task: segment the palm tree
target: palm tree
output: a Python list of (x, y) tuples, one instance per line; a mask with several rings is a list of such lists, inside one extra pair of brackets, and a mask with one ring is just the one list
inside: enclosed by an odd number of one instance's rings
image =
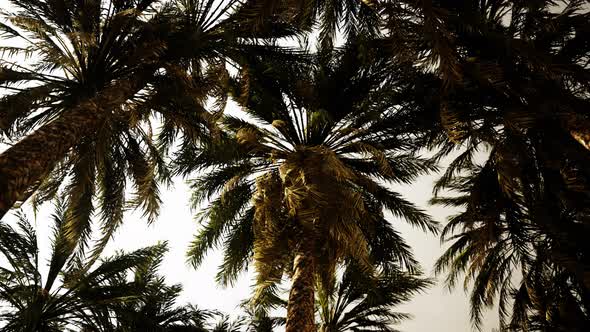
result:
[(324, 332), (373, 331), (395, 332), (393, 325), (398, 323), (402, 320), (409, 318), (408, 314), (391, 311), (394, 307), (410, 300), (413, 295), (422, 291), (432, 284), (431, 280), (421, 279), (416, 276), (398, 271), (389, 275), (384, 275), (374, 280), (369, 278), (360, 271), (350, 267), (344, 273), (341, 280), (331, 294), (322, 294), (318, 300), (320, 316), (319, 331)]
[[(104, 313), (110, 305), (127, 301), (141, 295), (143, 285), (122, 278), (130, 271), (143, 268), (166, 251), (166, 245), (162, 244), (142, 249), (126, 254), (119, 254), (103, 260), (91, 268), (66, 252), (60, 251), (60, 243), (64, 235), (63, 231), (65, 208), (59, 204), (53, 217), (55, 223), (54, 242), (49, 272), (44, 284), (39, 269), (37, 239), (35, 232), (24, 216), (19, 213), (19, 231), (15, 230), (5, 223), (0, 223), (0, 251), (5, 262), (0, 273), (0, 302), (3, 308), (0, 319), (4, 324), (3, 331), (61, 331), (68, 326), (76, 326), (82, 329), (110, 324), (110, 315)], [(63, 275), (62, 284), (55, 287), (55, 270)], [(112, 280), (119, 280), (116, 287), (112, 286)]]
[[(463, 208), (463, 212), (451, 218), (442, 233), (442, 238), (453, 242), (436, 264), (436, 272), (449, 271), (446, 282), (450, 288), (455, 286), (461, 274), (465, 274), (465, 287), (473, 283), (470, 299), (472, 320), (476, 327), (480, 327), (483, 308), (492, 307), (497, 296), (501, 327), (516, 330), (528, 330), (533, 326), (539, 327), (538, 318), (542, 316), (547, 327), (560, 321), (556, 313), (550, 314), (546, 305), (555, 306), (553, 311), (563, 303), (571, 314), (561, 317), (563, 326), (585, 326), (578, 323), (588, 321), (584, 314), (578, 315), (574, 308), (581, 312), (587, 312), (590, 303), (584, 278), (564, 268), (559, 255), (563, 256), (561, 240), (553, 237), (537, 219), (544, 218), (555, 218), (554, 222), (566, 225), (575, 222), (576, 215), (558, 203), (552, 192), (544, 192), (543, 180), (531, 181), (529, 175), (518, 179), (530, 180), (526, 186), (529, 190), (522, 199), (515, 199), (504, 192), (497, 159), (492, 157), (482, 166), (472, 165), (472, 170), (465, 175), (455, 177), (445, 186), (460, 195), (449, 197), (437, 197), (433, 202)], [(543, 313), (529, 318), (531, 310)], [(529, 169), (528, 175), (538, 174), (533, 170)], [(578, 247), (581, 256), (585, 247)], [(521, 280), (519, 285), (515, 285), (516, 280)], [(571, 321), (562, 321), (566, 319), (575, 319)]]
[(534, 1), (514, 2), (502, 0), (439, 2), (423, 0), (416, 2), (416, 6), (408, 6), (403, 2), (386, 2), (383, 9), (388, 45), (394, 45), (394, 60), (398, 60), (403, 47), (430, 70), (438, 73), (440, 77), (436, 101), (441, 122), (451, 143), (467, 143), (471, 138), (494, 146), (503, 130), (512, 129), (514, 135), (542, 132), (549, 129), (555, 140), (563, 141), (574, 140), (587, 150), (586, 131), (589, 126), (584, 111), (588, 105), (588, 46), (584, 41), (588, 33), (586, 24), (589, 13), (584, 8), (584, 1)]
[[(320, 292), (316, 298), (317, 323), (319, 331), (326, 332), (369, 331), (396, 331), (393, 326), (411, 315), (392, 311), (394, 307), (410, 300), (413, 295), (423, 291), (432, 284), (432, 280), (419, 278), (421, 273), (417, 271), (413, 274), (398, 270), (390, 271), (388, 275), (382, 274), (376, 278), (372, 278), (353, 266), (349, 266), (332, 289), (332, 293)], [(274, 327), (284, 325), (285, 317), (273, 317), (268, 315), (269, 309), (286, 308), (288, 302), (281, 299), (278, 295), (274, 296), (258, 306), (254, 309), (245, 302), (245, 307), (250, 321), (248, 331), (257, 332), (272, 332)]]
[[(533, 259), (534, 240), (538, 235), (519, 207), (511, 200), (503, 196), (495, 172), (495, 163), (490, 159), (484, 166), (463, 177), (455, 177), (447, 187), (459, 191), (460, 195), (453, 197), (439, 197), (432, 199), (434, 203), (463, 208), (464, 212), (452, 217), (442, 232), (441, 238), (454, 241), (437, 262), (435, 269), (437, 273), (449, 270), (446, 280), (447, 287), (454, 288), (461, 274), (465, 273), (465, 286), (472, 280), (474, 284), (470, 299), (471, 307), (471, 318), (477, 328), (481, 325), (482, 308), (493, 305), (494, 296), (499, 293), (499, 304), (501, 321), (504, 326), (506, 313), (511, 295), (513, 274)], [(460, 230), (459, 234), (452, 234), (456, 229)]]
[(131, 276), (134, 283), (140, 287), (141, 291), (134, 299), (109, 305), (104, 314), (112, 313), (114, 319), (112, 323), (106, 330), (120, 332), (145, 331), (163, 332), (172, 331), (201, 332), (210, 331), (208, 321), (220, 314), (214, 311), (200, 309), (193, 305), (177, 305), (176, 301), (182, 290), (182, 286), (178, 284), (170, 286), (166, 284), (164, 277), (157, 274), (163, 255), (158, 255), (146, 264), (135, 270), (133, 275), (121, 275), (121, 279), (113, 279), (109, 285), (115, 289), (124, 284)]
[(277, 285), (273, 285), (264, 289), (264, 294), (258, 296), (258, 297), (254, 303), (251, 298), (249, 298), (241, 302), (241, 307), (246, 314), (244, 317), (247, 327), (246, 332), (273, 332), (275, 327), (284, 326), (286, 322), (286, 317), (271, 315), (271, 311), (276, 310), (283, 310), (287, 308), (288, 302), (280, 296), (286, 292)]
[[(253, 259), (258, 273), (259, 296), (287, 273), (293, 281), (289, 297), (287, 331), (314, 331), (314, 305), (315, 279), (328, 290), (333, 283), (337, 265), (352, 261), (357, 262), (368, 274), (377, 267), (387, 269), (400, 260), (413, 268), (415, 263), (404, 241), (383, 216), (383, 208), (425, 230), (436, 231), (437, 225), (430, 217), (381, 183), (409, 183), (420, 174), (435, 169), (434, 165), (412, 153), (412, 142), (406, 139), (407, 114), (412, 110), (403, 100), (405, 86), (399, 80), (385, 81), (383, 62), (369, 61), (366, 68), (361, 67), (358, 45), (350, 44), (344, 49), (334, 53), (329, 62), (322, 56), (310, 66), (281, 67), (280, 63), (250, 62), (233, 94), (245, 108), (244, 117), (223, 116), (221, 139), (205, 143), (196, 155), (181, 154), (176, 161), (179, 171), (186, 174), (192, 171), (209, 170), (193, 181), (195, 205), (219, 193), (200, 218), (207, 223), (190, 248), (189, 255), (193, 264), (198, 265), (209, 248), (216, 246), (224, 239), (225, 255), (218, 279), (222, 283), (231, 283), (242, 269)], [(398, 69), (401, 78), (408, 68)]]
[(240, 332), (244, 326), (245, 323), (243, 318), (239, 318), (236, 320), (231, 320), (229, 316), (221, 314), (218, 321), (214, 324), (210, 330), (212, 332)]
[[(451, 247), (439, 260), (439, 270), (449, 269), (449, 285), (455, 284), (461, 271), (466, 273), (466, 285), (473, 281), (471, 304), (474, 323), (478, 325), (482, 309), (497, 298), (509, 308), (508, 301), (512, 296), (511, 274), (528, 274), (534, 265), (543, 265), (547, 275), (558, 275), (565, 270), (582, 307), (588, 307), (587, 296), (590, 283), (589, 247), (583, 239), (588, 236), (588, 163), (590, 159), (584, 137), (588, 127), (585, 114), (588, 103), (588, 47), (583, 41), (587, 33), (588, 14), (578, 1), (565, 1), (563, 6), (553, 6), (554, 2), (513, 2), (500, 0), (496, 1), (431, 3), (432, 13), (437, 14), (438, 31), (446, 34), (447, 40), (421, 44), (418, 34), (408, 34), (429, 55), (438, 54), (440, 67), (434, 68), (441, 76), (441, 81), (424, 86), (426, 91), (437, 91), (427, 97), (434, 106), (424, 113), (426, 118), (435, 120), (435, 111), (440, 119), (416, 135), (422, 135), (429, 147), (439, 149), (434, 159), (439, 159), (454, 151), (460, 152), (435, 186), (435, 197), (443, 190), (451, 190), (460, 195), (445, 198), (437, 197), (434, 201), (462, 208), (464, 212), (451, 219), (442, 238), (452, 241)], [(427, 49), (447, 43), (449, 52), (445, 55)], [(543, 260), (537, 260), (541, 247), (550, 250)], [(563, 289), (571, 289), (567, 283), (554, 281)], [(503, 311), (500, 316), (507, 320), (510, 313)], [(487, 158), (480, 155), (485, 150)]]
[[(94, 165), (83, 152), (90, 149), (95, 152), (108, 155), (110, 151), (99, 151), (101, 144), (120, 144), (113, 138), (126, 140), (126, 131), (131, 131), (130, 141), (142, 140), (128, 117), (132, 114), (123, 110), (131, 109), (138, 97), (137, 92), (142, 89), (158, 67), (155, 62), (163, 50), (162, 41), (152, 37), (155, 28), (145, 22), (144, 17), (150, 14), (153, 1), (146, 1), (135, 4), (124, 2), (108, 2), (104, 8), (100, 1), (58, 5), (45, 1), (26, 1), (12, 1), (13, 11), (5, 17), (6, 23), (1, 24), (3, 35), (14, 45), (24, 44), (22, 47), (2, 47), (3, 54), (9, 56), (7, 60), (2, 60), (2, 82), (13, 92), (2, 97), (2, 118), (0, 128), (5, 136), (19, 138), (39, 126), (33, 133), (11, 147), (0, 156), (0, 171), (2, 175), (0, 205), (1, 218), (16, 201), (25, 201), (54, 168), (62, 177), (70, 168), (56, 166), (69, 155), (72, 160), (80, 160), (77, 172), (87, 172), (84, 176), (90, 180), (97, 175), (87, 169)], [(84, 183), (77, 186), (88, 196), (92, 196), (92, 184)], [(112, 136), (109, 127), (117, 127), (113, 131), (123, 133)], [(13, 55), (19, 56), (16, 61), (11, 61)], [(104, 139), (90, 138), (95, 135)], [(108, 163), (112, 161), (99, 160)]]
[[(3, 60), (0, 80), (12, 92), (2, 98), (0, 128), (6, 136), (18, 138), (29, 134), (0, 155), (0, 218), (18, 201), (25, 201), (38, 187), (43, 197), (53, 195), (61, 179), (69, 173), (73, 175), (70, 205), (83, 220), (92, 210), (90, 199), (102, 189), (105, 229), (109, 234), (120, 221), (125, 181), (124, 170), (128, 167), (137, 189), (136, 205), (143, 206), (152, 219), (157, 215), (159, 202), (155, 179), (167, 177), (160, 153), (180, 134), (190, 143), (207, 124), (209, 117), (203, 106), (208, 95), (214, 95), (222, 106), (225, 96), (222, 90), (228, 60), (247, 54), (276, 56), (278, 47), (258, 42), (292, 34), (295, 30), (280, 22), (268, 21), (255, 31), (249, 27), (250, 6), (240, 7), (241, 1), (227, 1), (215, 5), (213, 0), (183, 0), (161, 3), (157, 0), (141, 1), (95, 1), (79, 3), (25, 0), (12, 2), (14, 8), (0, 28), (11, 43), (23, 43), (23, 47), (2, 47), (3, 54), (22, 56), (15, 61)], [(163, 116), (165, 122), (160, 150), (152, 141), (150, 117), (153, 111)], [(102, 184), (95, 184), (94, 178), (102, 179)]]
[(527, 274), (525, 279), (516, 292), (515, 306), (508, 329), (514, 331), (586, 331), (590, 326), (590, 318), (579, 297), (580, 290), (567, 272), (557, 266), (551, 266), (549, 261), (542, 264), (536, 264)]

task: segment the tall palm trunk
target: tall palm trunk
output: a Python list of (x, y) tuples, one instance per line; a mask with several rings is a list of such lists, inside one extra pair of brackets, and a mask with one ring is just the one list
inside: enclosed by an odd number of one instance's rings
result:
[(111, 112), (130, 98), (142, 87), (145, 80), (138, 77), (138, 79), (119, 82), (105, 89), (96, 96), (65, 112), (56, 119), (46, 124), (8, 149), (0, 155), (0, 220), (17, 201), (25, 200), (40, 182), (68, 152), (75, 144), (94, 132), (103, 119)]
[(287, 311), (286, 332), (316, 332), (315, 323), (314, 306), (315, 302), (314, 293), (314, 263), (312, 247), (312, 241), (307, 241), (303, 240), (294, 259), (293, 266), (292, 286), (289, 295)]

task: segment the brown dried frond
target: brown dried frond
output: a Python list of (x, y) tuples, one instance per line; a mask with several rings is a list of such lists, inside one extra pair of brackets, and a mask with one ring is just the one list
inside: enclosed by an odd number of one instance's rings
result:
[(454, 112), (450, 110), (447, 101), (441, 101), (440, 108), (440, 114), (441, 122), (448, 136), (450, 141), (459, 144), (468, 134), (467, 129), (468, 127), (466, 123)]
[(259, 144), (259, 136), (257, 131), (251, 128), (241, 128), (236, 134), (236, 138), (239, 144), (254, 146)]
[(253, 199), (253, 204), (255, 208), (254, 221), (254, 233), (255, 237), (253, 249), (254, 253), (254, 263), (257, 274), (257, 289), (252, 300), (254, 301), (264, 293), (264, 289), (273, 283), (280, 281), (285, 265), (288, 260), (286, 257), (289, 253), (288, 240), (286, 232), (286, 218), (282, 210), (283, 202), (283, 198), (282, 183), (276, 172), (269, 172), (256, 179), (256, 193)]

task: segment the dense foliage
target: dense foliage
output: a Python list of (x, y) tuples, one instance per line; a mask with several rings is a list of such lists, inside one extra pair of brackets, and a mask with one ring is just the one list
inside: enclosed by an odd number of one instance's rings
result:
[[(469, 295), (473, 328), (481, 328), (483, 311), (497, 305), (501, 331), (590, 331), (590, 117), (590, 3), (586, 0), (314, 0), (11, 0), (1, 12), (0, 33), (0, 145), (0, 217), (26, 202), (35, 210), (51, 208), (45, 202), (54, 201), (52, 252), (46, 276), (39, 269), (37, 235), (22, 213), (17, 214), (18, 228), (0, 220), (0, 324), (8, 331), (270, 331), (285, 324), (287, 332), (330, 331), (394, 331), (394, 324), (409, 316), (394, 309), (430, 284), (389, 214), (428, 232), (439, 232), (437, 221), (392, 188), (413, 183), (423, 175), (443, 170), (433, 187), (432, 203), (453, 207), (457, 213), (446, 223), (440, 238), (449, 243), (434, 267), (452, 290), (462, 278)], [(223, 285), (233, 285), (241, 272), (253, 266), (257, 273), (253, 296), (244, 303), (244, 318), (175, 303), (182, 285), (168, 285), (157, 271), (166, 250), (165, 243), (103, 259), (101, 254), (123, 221), (126, 208), (141, 208), (148, 223), (158, 222), (161, 185), (171, 185), (176, 177), (190, 180), (193, 206), (203, 226), (188, 250), (188, 260), (197, 268), (211, 248), (221, 248), (224, 254), (216, 280)], [(275, 317), (273, 309), (285, 308), (287, 317)], [(282, 286), (289, 285), (288, 299), (283, 301)], [(240, 112), (225, 112), (231, 102)]]

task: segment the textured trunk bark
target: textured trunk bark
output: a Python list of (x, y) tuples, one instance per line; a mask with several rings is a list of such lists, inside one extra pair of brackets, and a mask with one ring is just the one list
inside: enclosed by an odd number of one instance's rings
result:
[(295, 257), (293, 265), (293, 269), (292, 286), (289, 295), (286, 326), (286, 332), (316, 332), (314, 307), (315, 303), (314, 292), (314, 269), (313, 254), (311, 248), (311, 243), (304, 243)]
[(42, 178), (48, 174), (58, 161), (64, 157), (68, 150), (96, 128), (101, 118), (96, 110), (91, 110), (82, 107), (65, 113), (57, 119), (45, 125), (10, 148), (0, 155), (0, 220), (16, 202), (23, 200), (28, 196), (27, 192), (33, 188)]
[(26, 199), (38, 183), (42, 180), (76, 143), (93, 132), (110, 111), (123, 103), (135, 94), (143, 85), (145, 77), (137, 80), (120, 82), (104, 90), (97, 96), (87, 101), (83, 102), (77, 107), (65, 112), (52, 122), (46, 124), (8, 149), (0, 155), (0, 220), (16, 202)]

